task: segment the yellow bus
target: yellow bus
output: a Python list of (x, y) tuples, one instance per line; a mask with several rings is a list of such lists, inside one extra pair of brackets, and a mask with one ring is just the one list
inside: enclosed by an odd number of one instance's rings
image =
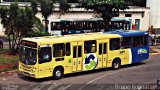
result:
[(112, 34), (92, 33), (87, 33), (85, 34), (78, 34), (59, 36), (52, 36), (40, 37), (26, 38), (22, 39), (20, 47), (19, 69), (19, 72), (30, 77), (37, 78), (51, 77), (52, 76), (56, 79), (60, 79), (65, 74), (73, 73), (92, 70), (97, 69), (111, 67), (113, 67), (113, 69), (117, 69), (122, 65), (131, 64), (131, 51), (127, 49), (122, 49), (121, 46), (121, 37), (123, 36), (116, 34)]

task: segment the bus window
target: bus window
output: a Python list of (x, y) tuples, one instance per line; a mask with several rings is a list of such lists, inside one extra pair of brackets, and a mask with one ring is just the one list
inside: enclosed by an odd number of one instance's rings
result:
[(91, 40), (93, 41), (85, 41), (84, 44), (84, 49), (85, 53), (95, 53), (96, 51), (96, 40)]
[(41, 49), (40, 47), (39, 56), (39, 64), (47, 62), (50, 62), (52, 60), (51, 47), (42, 47)]
[(115, 39), (110, 39), (110, 50), (116, 50), (120, 49), (120, 38), (113, 38)]
[(63, 43), (59, 44), (54, 44), (53, 47), (53, 51), (54, 49), (53, 53), (53, 57), (61, 57), (65, 56), (65, 44)]
[(132, 37), (123, 37), (123, 39), (121, 43), (121, 45), (122, 49), (131, 48), (132, 46)]
[(99, 44), (99, 55), (102, 55), (102, 44)]
[(138, 47), (143, 46), (143, 36), (136, 36), (138, 37), (133, 37), (133, 47)]
[(66, 43), (66, 56), (70, 56), (70, 43)]
[(82, 57), (82, 47), (80, 46), (78, 46), (78, 57)]
[(56, 26), (55, 23), (51, 22), (51, 30), (56, 30)]
[(107, 49), (105, 48), (107, 48), (107, 44), (105, 43), (104, 42), (104, 47), (103, 54), (106, 54), (107, 53)]
[(145, 35), (144, 38), (144, 46), (147, 46), (148, 44), (148, 35)]
[(74, 46), (73, 49), (73, 58), (76, 58), (76, 55), (77, 51), (76, 46)]

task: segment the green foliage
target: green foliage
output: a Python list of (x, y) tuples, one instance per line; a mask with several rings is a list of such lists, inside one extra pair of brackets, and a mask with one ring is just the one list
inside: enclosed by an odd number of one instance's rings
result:
[(60, 9), (61, 12), (65, 12), (70, 11), (68, 10), (72, 7), (64, 0), (58, 0), (58, 1), (60, 5), (59, 9)]
[(34, 17), (31, 9), (27, 7), (23, 8), (25, 9), (20, 8), (18, 11), (18, 13), (17, 17), (14, 18), (14, 28), (15, 26), (16, 30), (18, 30), (18, 31), (21, 35), (22, 37), (27, 36), (28, 33), (31, 29), (32, 31), (33, 23), (34, 25), (33, 18)]
[(31, 7), (33, 11), (34, 16), (38, 11), (37, 5), (38, 6), (37, 0), (31, 0)]
[(40, 8), (43, 18), (44, 16), (45, 22), (45, 29), (46, 31), (44, 32), (48, 33), (48, 29), (47, 25), (48, 27), (47, 20), (48, 18), (53, 12), (54, 7), (53, 2), (52, 0), (39, 0), (38, 3), (40, 4)]
[(38, 29), (39, 31), (43, 31), (44, 28), (42, 23), (40, 19), (38, 17), (34, 16), (33, 20), (34, 24), (34, 28)]
[(67, 0), (58, 0), (58, 1), (60, 5), (59, 7), (60, 13), (59, 19), (60, 18), (62, 14), (66, 13), (68, 11), (70, 11), (68, 10), (72, 7), (65, 1)]
[(9, 7), (5, 6), (1, 6), (0, 8), (0, 12), (1, 22), (5, 28), (6, 28), (5, 33), (9, 38), (9, 46), (11, 51), (15, 52), (19, 44), (22, 37), (28, 36), (29, 32), (32, 32), (33, 30), (33, 28), (35, 21), (38, 19), (34, 20), (35, 16), (35, 15), (30, 7), (26, 7), (22, 8), (19, 7), (17, 2), (13, 2), (15, 3), (11, 3), (11, 5)]
[(7, 17), (8, 13), (8, 8), (3, 6), (1, 6), (0, 9), (0, 17), (2, 18), (1, 23), (4, 25), (2, 26), (6, 28), (9, 22), (9, 18)]
[(54, 9), (53, 2), (50, 0), (39, 0), (40, 7), (42, 15), (46, 20), (53, 12), (53, 7)]
[(45, 36), (49, 36), (49, 34), (38, 30), (34, 30), (30, 32), (29, 33), (27, 37), (36, 37)]

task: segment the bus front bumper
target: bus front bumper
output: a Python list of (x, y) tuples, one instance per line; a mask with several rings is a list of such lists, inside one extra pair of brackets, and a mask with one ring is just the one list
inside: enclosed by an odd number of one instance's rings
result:
[(21, 70), (19, 70), (19, 73), (24, 75), (27, 76), (35, 78), (38, 78), (38, 74), (34, 73), (28, 72)]

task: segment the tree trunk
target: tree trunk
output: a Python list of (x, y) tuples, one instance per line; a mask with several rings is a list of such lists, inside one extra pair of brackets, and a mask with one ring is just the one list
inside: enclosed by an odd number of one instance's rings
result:
[(45, 31), (48, 35), (48, 21), (46, 17), (45, 20)]
[(103, 21), (104, 19), (105, 27), (105, 31), (109, 31), (110, 27), (109, 28), (109, 23), (112, 17), (107, 15), (106, 11), (105, 13), (104, 11), (102, 14)]
[(11, 39), (10, 34), (8, 35), (9, 39), (9, 48), (11, 51)]

